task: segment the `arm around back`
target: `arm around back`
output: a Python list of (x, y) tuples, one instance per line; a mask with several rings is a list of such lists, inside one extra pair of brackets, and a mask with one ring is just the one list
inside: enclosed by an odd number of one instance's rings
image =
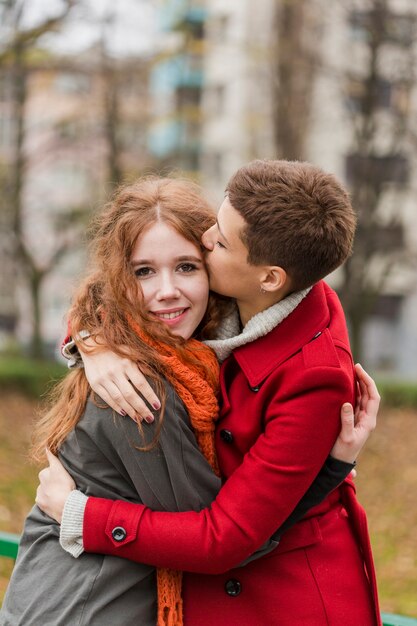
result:
[[(346, 367), (295, 367), (287, 376), (283, 375), (280, 394), (266, 404), (263, 431), (245, 456), (242, 463), (229, 478), (210, 507), (199, 512), (173, 513), (158, 513), (144, 507), (93, 499), (88, 499), (84, 520), (84, 546), (87, 551), (108, 553), (158, 566), (212, 574), (226, 571), (241, 562), (256, 550), (271, 536), (290, 514), (320, 471), (338, 434), (340, 407), (347, 398), (353, 400), (352, 380), (346, 373)], [(126, 539), (116, 541), (111, 532), (119, 525), (126, 526)], [(274, 387), (277, 381), (272, 377), (269, 386)]]

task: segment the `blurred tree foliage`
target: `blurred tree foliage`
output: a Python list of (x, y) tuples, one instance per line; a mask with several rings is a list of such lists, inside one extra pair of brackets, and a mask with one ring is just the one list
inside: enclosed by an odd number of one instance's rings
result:
[(3, 274), (8, 270), (12, 273), (3, 277), (2, 286), (9, 291), (7, 299), (12, 305), (6, 313), (10, 318), (7, 322), (8, 327), (14, 329), (17, 313), (14, 309), (17, 268), (23, 272), (29, 286), (33, 309), (33, 327), (31, 351), (32, 356), (39, 358), (43, 357), (43, 344), (41, 334), (41, 304), (40, 299), (42, 282), (66, 251), (71, 242), (65, 237), (56, 245), (48, 263), (40, 265), (33, 254), (24, 235), (24, 210), (23, 195), (27, 165), (25, 151), (26, 113), (29, 75), (33, 67), (32, 58), (40, 38), (47, 33), (55, 30), (60, 27), (74, 4), (76, 0), (65, 0), (62, 11), (54, 17), (48, 17), (32, 28), (22, 28), (22, 19), (25, 8), (25, 1), (16, 2), (9, 0), (4, 0), (0, 6), (0, 14), (3, 27), (0, 57), (0, 69), (3, 82), (4, 98), (9, 100), (11, 116), (10, 121), (11, 143), (10, 160), (2, 165), (5, 170), (2, 188), (2, 222), (5, 228), (2, 239), (6, 236), (6, 227), (10, 238), (7, 245), (8, 263), (3, 269)]
[[(0, 218), (2, 229), (0, 240), (0, 262), (2, 266), (0, 285), (0, 332), (14, 336), (21, 309), (17, 304), (16, 289), (23, 290), (31, 305), (32, 331), (30, 350), (33, 357), (42, 358), (45, 354), (44, 326), (43, 319), (45, 313), (44, 286), (57, 267), (83, 246), (87, 221), (93, 206), (106, 200), (110, 192), (125, 179), (137, 178), (151, 163), (146, 148), (146, 129), (150, 113), (148, 83), (152, 57), (112, 54), (109, 42), (116, 17), (112, 8), (90, 27), (100, 34), (91, 50), (57, 55), (52, 47), (44, 47), (45, 36), (65, 27), (74, 10), (83, 4), (82, 0), (63, 0), (61, 12), (28, 28), (24, 17), (31, 0), (3, 1), (0, 5), (1, 22), (0, 33), (0, 119), (8, 140), (0, 146)], [(74, 275), (79, 269), (75, 260)], [(58, 297), (65, 299), (65, 292)]]

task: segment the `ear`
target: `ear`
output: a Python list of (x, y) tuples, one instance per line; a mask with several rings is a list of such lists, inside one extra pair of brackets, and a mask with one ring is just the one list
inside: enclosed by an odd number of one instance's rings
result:
[(273, 293), (278, 291), (282, 291), (288, 287), (289, 281), (289, 277), (285, 270), (278, 266), (267, 266), (264, 270), (260, 283), (260, 288), (265, 292)]

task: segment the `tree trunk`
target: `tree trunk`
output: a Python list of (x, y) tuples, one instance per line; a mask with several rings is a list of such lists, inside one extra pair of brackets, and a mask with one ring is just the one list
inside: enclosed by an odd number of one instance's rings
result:
[(275, 14), (275, 25), (276, 45), (274, 46), (275, 56), (273, 60), (273, 89), (274, 107), (273, 118), (275, 145), (277, 157), (292, 160), (303, 160), (305, 156), (305, 142), (310, 118), (312, 95), (316, 72), (318, 66), (317, 41), (312, 49), (310, 41), (317, 24), (317, 8), (311, 7), (307, 0), (281, 0), (276, 3)]
[(39, 360), (45, 357), (43, 341), (42, 340), (42, 330), (41, 326), (42, 320), (41, 291), (44, 274), (35, 270), (32, 273), (30, 280), (30, 290), (32, 302), (33, 314), (33, 322), (30, 352), (32, 357)]
[(353, 312), (349, 317), (349, 331), (352, 354), (354, 362), (362, 362), (363, 353), (362, 330), (363, 332), (364, 319)]

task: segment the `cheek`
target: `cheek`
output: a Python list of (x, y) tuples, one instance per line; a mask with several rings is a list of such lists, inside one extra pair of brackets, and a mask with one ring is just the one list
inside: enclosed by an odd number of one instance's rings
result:
[(209, 288), (208, 275), (203, 276), (194, 284), (192, 292), (193, 296), (194, 304), (200, 307), (204, 312), (207, 307), (209, 292)]
[(142, 300), (143, 304), (145, 307), (149, 305), (151, 303), (152, 299), (153, 290), (151, 285), (151, 281), (142, 281), (144, 282), (140, 282), (138, 287), (138, 291), (142, 293)]

